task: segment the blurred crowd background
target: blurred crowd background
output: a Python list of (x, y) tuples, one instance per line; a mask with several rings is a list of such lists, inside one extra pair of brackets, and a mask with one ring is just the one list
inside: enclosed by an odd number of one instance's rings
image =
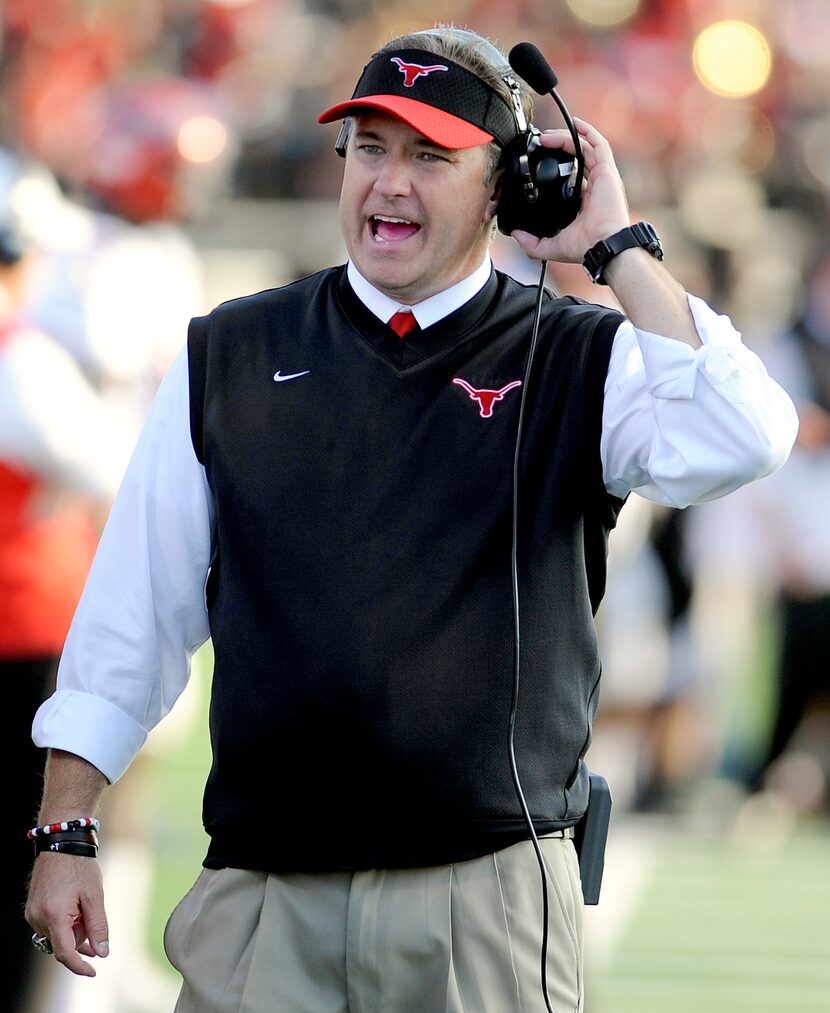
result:
[[(821, 0), (313, 0), (3, 0), (0, 10), (0, 668), (9, 685), (27, 682), (6, 741), (7, 770), (40, 763), (26, 743), (33, 709), (50, 688), (54, 664), (100, 528), (159, 380), (185, 338), (187, 320), (227, 298), (280, 284), (344, 259), (335, 212), (341, 166), (332, 149), (337, 128), (316, 125), (318, 112), (349, 95), (369, 54), (392, 36), (441, 21), (475, 28), (506, 49), (527, 39), (540, 47), (556, 70), (566, 105), (609, 136), (627, 187), (633, 217), (653, 221), (664, 238), (668, 266), (688, 288), (728, 315), (797, 403), (802, 422), (797, 449), (781, 473), (721, 501), (679, 512), (631, 497), (612, 542), (609, 590), (599, 616), (606, 677), (590, 761), (611, 780), (617, 814), (662, 814), (671, 819), (770, 820), (778, 827), (826, 819), (830, 805), (830, 181), (830, 4)], [(595, 301), (614, 301), (608, 291), (591, 285), (579, 266), (550, 266), (550, 285)], [(501, 235), (493, 250), (498, 267), (531, 282), (536, 272)], [(29, 966), (29, 937), (12, 916), (3, 918), (16, 964)], [(541, 128), (561, 124), (555, 103), (542, 97), (534, 119)], [(139, 777), (127, 777), (120, 804), (143, 805)], [(37, 776), (25, 790), (17, 827), (32, 819)], [(141, 857), (132, 853), (127, 877), (140, 884)], [(164, 749), (177, 749), (175, 712)]]

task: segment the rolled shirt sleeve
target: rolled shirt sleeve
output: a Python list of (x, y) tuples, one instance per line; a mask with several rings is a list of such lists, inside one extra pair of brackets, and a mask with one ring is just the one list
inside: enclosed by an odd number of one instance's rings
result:
[(633, 491), (654, 502), (677, 508), (712, 500), (777, 470), (785, 462), (797, 435), (798, 419), (791, 399), (769, 375), (759, 357), (745, 346), (728, 317), (716, 314), (702, 299), (689, 295), (688, 300), (702, 344), (700, 348), (634, 327), (629, 320), (622, 323), (616, 335), (606, 382), (601, 449), (606, 489), (620, 498)]
[(112, 782), (120, 778), (143, 744), (149, 731), (169, 711), (187, 683), (192, 653), (210, 636), (204, 590), (211, 557), (213, 520), (212, 501), (204, 470), (195, 455), (190, 438), (187, 357), (183, 347), (162, 382), (108, 519), (62, 654), (56, 692), (38, 709), (32, 729), (36, 745), (69, 751), (91, 762)]

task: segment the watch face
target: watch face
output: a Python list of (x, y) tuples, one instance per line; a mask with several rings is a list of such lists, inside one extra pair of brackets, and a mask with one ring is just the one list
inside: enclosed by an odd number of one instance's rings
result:
[(655, 228), (651, 223), (643, 221), (638, 223), (633, 229), (640, 231), (637, 237), (641, 246), (656, 256), (659, 250), (662, 254), (662, 247), (660, 238)]

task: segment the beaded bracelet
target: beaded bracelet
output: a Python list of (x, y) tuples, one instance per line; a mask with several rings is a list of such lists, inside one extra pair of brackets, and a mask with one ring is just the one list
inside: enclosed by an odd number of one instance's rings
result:
[(98, 819), (94, 817), (80, 818), (51, 824), (41, 827), (35, 827), (28, 831), (27, 835), (29, 839), (33, 840), (42, 836), (62, 832), (71, 832), (80, 831), (90, 828), (96, 832), (100, 827), (100, 823)]

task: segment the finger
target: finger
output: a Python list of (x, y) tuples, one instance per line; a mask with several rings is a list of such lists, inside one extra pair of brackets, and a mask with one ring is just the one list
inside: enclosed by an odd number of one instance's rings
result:
[(91, 950), (90, 956), (106, 957), (109, 953), (108, 934), (108, 924), (101, 896), (92, 897), (84, 897), (81, 901), (81, 919), (75, 924), (76, 936), (76, 947), (86, 940)]
[(81, 932), (76, 934), (76, 950), (83, 955), (91, 957), (106, 957), (109, 953), (109, 945), (107, 941), (102, 941), (92, 942), (86, 937), (77, 941), (77, 934), (83, 935), (83, 929)]
[(94, 977), (96, 973), (94, 968), (82, 958), (76, 949), (76, 942), (74, 928), (70, 923), (52, 925), (50, 935), (55, 959), (69, 970), (80, 976)]
[(541, 238), (522, 230), (514, 230), (510, 235), (527, 257), (533, 260), (560, 260), (561, 246), (556, 237), (549, 237)]
[[(568, 130), (545, 130), (541, 135), (542, 146), (549, 149), (560, 149), (570, 155), (574, 155), (576, 150), (572, 136)], [(596, 158), (593, 147), (584, 137), (580, 137), (580, 147), (585, 168), (589, 173), (596, 164)]]
[(613, 152), (609, 141), (602, 133), (586, 121), (574, 117), (574, 123), (580, 136), (584, 150), (591, 150), (596, 158), (607, 158), (613, 163)]
[(109, 950), (107, 939), (107, 922), (102, 905), (92, 900), (81, 901), (81, 915), (52, 926), (51, 938), (55, 959), (75, 974), (92, 977), (96, 976), (95, 968), (81, 957), (107, 957)]
[[(562, 128), (553, 128), (542, 131), (540, 139), (543, 146), (549, 148), (558, 148), (566, 151), (570, 154), (574, 154), (576, 150), (573, 137), (570, 131)], [(581, 139), (581, 146), (584, 152), (586, 146), (585, 141)]]
[(570, 144), (570, 151), (574, 149), (573, 139), (570, 131), (562, 128), (549, 128), (541, 132), (541, 140), (544, 146), (549, 147), (564, 147)]
[(532, 256), (533, 253), (540, 244), (541, 239), (528, 232), (521, 230), (514, 230), (511, 234), (511, 238), (520, 246), (525, 253)]
[(604, 143), (607, 144), (607, 140), (599, 130), (587, 121), (578, 117), (573, 117), (573, 121), (578, 133), (592, 144)]
[(93, 957), (97, 956), (87, 940), (85, 940), (76, 946), (76, 951), (81, 954), (88, 957)]

